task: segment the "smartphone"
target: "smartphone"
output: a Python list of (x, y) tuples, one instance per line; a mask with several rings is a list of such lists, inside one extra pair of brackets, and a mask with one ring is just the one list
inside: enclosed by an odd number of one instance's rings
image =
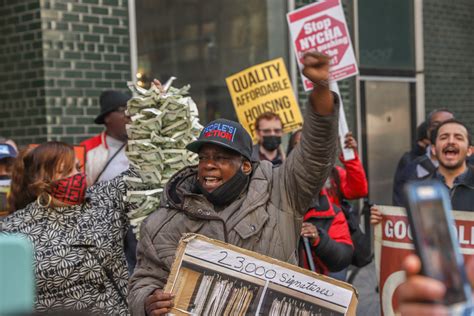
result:
[(26, 237), (19, 235), (2, 233), (0, 229), (0, 315), (27, 315), (33, 311), (33, 307), (35, 295), (35, 284), (33, 254), (33, 247)]
[(407, 211), (416, 251), (422, 263), (422, 274), (440, 281), (447, 287), (446, 294), (442, 303), (453, 308), (469, 305), (472, 305), (471, 288), (465, 270), (463, 257), (460, 252), (455, 226), (449, 194), (446, 188), (440, 181), (424, 181), (406, 184), (405, 189), (409, 206)]

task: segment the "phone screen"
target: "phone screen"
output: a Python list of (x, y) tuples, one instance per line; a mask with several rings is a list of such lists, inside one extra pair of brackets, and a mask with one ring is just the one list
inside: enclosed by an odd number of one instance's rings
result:
[(418, 212), (420, 216), (416, 225), (421, 232), (418, 242), (421, 248), (420, 250), (423, 264), (424, 273), (433, 278), (440, 280), (447, 288), (445, 299), (445, 304), (450, 305), (457, 303), (466, 301), (466, 297), (464, 289), (464, 280), (457, 262), (453, 242), (450, 237), (450, 230), (448, 221), (445, 215), (443, 204), (441, 199), (433, 200), (420, 200), (418, 203)]

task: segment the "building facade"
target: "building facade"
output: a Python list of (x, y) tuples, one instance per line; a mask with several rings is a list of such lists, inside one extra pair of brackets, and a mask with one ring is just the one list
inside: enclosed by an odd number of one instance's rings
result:
[(49, 140), (61, 140), (75, 145), (85, 138), (101, 131), (102, 127), (93, 124), (93, 120), (99, 112), (98, 97), (103, 90), (112, 89), (127, 91), (126, 82), (131, 79), (130, 56), (130, 44), (128, 18), (129, 14), (127, 0), (89, 0), (73, 1), (51, 0), (23, 0), (19, 1), (0, 1), (0, 136), (11, 137), (20, 144), (37, 143)]
[[(307, 97), (302, 89), (289, 41), (285, 15), (287, 11), (315, 1), (311, 0), (271, 0), (249, 1), (219, 0), (20, 0), (0, 0), (0, 136), (12, 138), (21, 144), (36, 143), (48, 140), (59, 140), (74, 144), (101, 131), (103, 127), (92, 123), (99, 110), (98, 98), (102, 90), (113, 89), (128, 91), (127, 81), (136, 81), (146, 87), (154, 77), (164, 81), (171, 76), (179, 77), (175, 85), (191, 84), (192, 95), (198, 105), (202, 121), (206, 122), (217, 117), (236, 118), (224, 78), (252, 65), (282, 56), (291, 75), (294, 88), (302, 108), (306, 107)], [(349, 126), (359, 140), (361, 154), (369, 176), (371, 199), (377, 203), (389, 203), (393, 173), (400, 154), (410, 148), (417, 124), (424, 120), (426, 113), (436, 108), (449, 108), (470, 126), (474, 127), (474, 112), (470, 109), (474, 99), (474, 61), (470, 56), (474, 46), (474, 2), (470, 0), (449, 1), (445, 0), (342, 0), (360, 67), (360, 75), (339, 83)]]

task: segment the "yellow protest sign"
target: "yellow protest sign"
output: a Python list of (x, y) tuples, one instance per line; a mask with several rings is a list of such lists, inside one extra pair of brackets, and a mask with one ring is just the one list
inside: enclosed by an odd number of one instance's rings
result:
[(240, 72), (226, 78), (227, 87), (228, 87), (238, 119), (243, 126), (251, 135), (254, 142), (256, 141), (255, 121), (258, 116), (265, 112), (273, 112), (279, 114), (283, 124), (283, 130), (286, 133), (301, 127), (303, 122), (300, 110), (295, 98), (286, 68), (282, 57), (246, 69)]

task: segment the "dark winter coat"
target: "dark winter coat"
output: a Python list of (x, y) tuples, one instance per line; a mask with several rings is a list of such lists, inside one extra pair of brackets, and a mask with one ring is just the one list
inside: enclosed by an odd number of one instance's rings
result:
[[(148, 217), (142, 227), (137, 253), (138, 262), (129, 287), (129, 302), (132, 314), (138, 316), (144, 316), (145, 299), (156, 289), (162, 289), (166, 283), (170, 269), (175, 257), (175, 252), (181, 236), (186, 233), (197, 233), (278, 259), (296, 264), (298, 259), (296, 254), (303, 216), (316, 192), (321, 189), (334, 163), (338, 126), (337, 111), (331, 116), (321, 116), (311, 111), (305, 117), (302, 141), (294, 149), (291, 156), (275, 169), (269, 161), (262, 161), (255, 164), (247, 190), (241, 197), (222, 210), (216, 211), (213, 206), (203, 195), (191, 193), (196, 181), (197, 167), (190, 167), (182, 170), (172, 178), (165, 189), (162, 201), (162, 207)], [(173, 192), (178, 193), (178, 198), (173, 198)]]

